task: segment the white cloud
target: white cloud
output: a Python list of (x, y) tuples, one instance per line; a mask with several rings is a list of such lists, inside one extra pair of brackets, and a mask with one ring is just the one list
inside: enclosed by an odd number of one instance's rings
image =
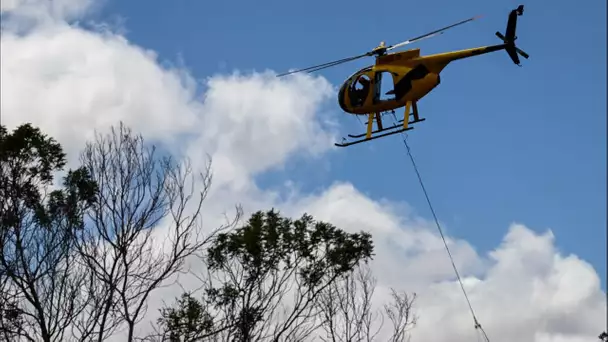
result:
[(245, 76), (236, 74), (215, 76), (207, 80), (204, 98), (198, 97), (196, 81), (181, 67), (160, 67), (154, 52), (132, 45), (121, 36), (108, 32), (90, 32), (63, 24), (58, 24), (21, 36), (8, 31), (3, 34), (1, 45), (3, 122), (11, 127), (18, 122), (35, 121), (64, 143), (72, 156), (93, 134), (93, 130), (107, 127), (121, 120), (140, 131), (149, 139), (163, 141), (167, 144), (188, 141), (183, 136), (194, 137), (187, 152), (197, 159), (207, 153), (214, 155), (214, 166), (223, 171), (217, 175), (233, 185), (246, 184), (248, 176), (283, 164), (288, 156), (298, 151), (307, 151), (313, 154), (324, 151), (331, 145), (332, 137), (319, 123), (313, 115), (320, 115), (319, 107), (327, 102), (333, 91), (328, 82), (321, 78), (298, 77), (281, 80), (268, 73)]
[(206, 83), (206, 91), (202, 100), (201, 124), (199, 130), (200, 137), (191, 143), (190, 155), (196, 155), (202, 146), (213, 155), (213, 162), (216, 169), (221, 170), (215, 184), (229, 184), (236, 189), (247, 187), (250, 177), (267, 170), (283, 166), (287, 159), (297, 152), (306, 152), (311, 155), (326, 151), (333, 141), (332, 135), (326, 130), (332, 124), (323, 118), (323, 107), (331, 97), (333, 90), (329, 83), (322, 78), (311, 78), (302, 76), (285, 79), (279, 79), (269, 72), (242, 76), (237, 73), (230, 75), (220, 75), (209, 78)]
[[(216, 188), (207, 202), (206, 214), (214, 216), (240, 201), (248, 211), (279, 206), (286, 214), (297, 216), (305, 211), (348, 230), (369, 230), (374, 235), (377, 256), (372, 266), (382, 289), (391, 286), (419, 293), (417, 308), (420, 318), (418, 327), (413, 330), (413, 341), (439, 340), (470, 341), (476, 338), (472, 320), (441, 241), (430, 222), (416, 216), (406, 205), (368, 198), (347, 182), (338, 182), (320, 193), (309, 194), (293, 191), (283, 201), (274, 193), (257, 189), (253, 176), (283, 165), (296, 155), (320, 156), (332, 146), (333, 132), (326, 105), (333, 105), (333, 87), (324, 78), (298, 77), (278, 79), (271, 73), (216, 75), (205, 80), (203, 94), (192, 76), (182, 67), (161, 67), (154, 53), (134, 45), (118, 34), (86, 31), (59, 21), (80, 16), (88, 10), (90, 2), (73, 0), (56, 1), (40, 7), (41, 1), (2, 1), (2, 12), (17, 8), (23, 13), (42, 13), (54, 20), (23, 35), (4, 30), (1, 43), (1, 122), (11, 128), (23, 122), (32, 122), (59, 140), (73, 156), (96, 129), (104, 129), (120, 120), (166, 147), (186, 154), (200, 165), (208, 152), (213, 156)], [(596, 340), (606, 320), (605, 301), (597, 274), (591, 266), (573, 255), (563, 255), (555, 249), (554, 236), (549, 232), (539, 235), (522, 225), (513, 224), (501, 245), (488, 255), (479, 255), (467, 241), (447, 239), (481, 323), (492, 341), (571, 342)], [(178, 295), (163, 289), (162, 298)]]
[[(375, 202), (357, 191), (351, 184), (338, 183), (321, 194), (296, 199), (289, 204), (294, 214), (298, 211), (307, 211), (319, 219), (328, 221), (353, 232), (362, 230), (373, 232), (376, 243), (376, 262), (380, 267), (376, 269), (376, 274), (395, 285), (408, 281), (412, 285), (417, 284), (424, 286), (432, 282), (454, 276), (454, 270), (446, 257), (444, 243), (431, 229), (431, 224), (415, 216), (410, 212), (402, 212), (399, 207), (395, 207), (386, 202)], [(479, 258), (470, 245), (462, 241), (452, 241), (448, 239), (448, 243), (457, 261), (457, 267), (465, 272), (478, 272), (481, 266)], [(427, 269), (428, 263), (435, 266)], [(408, 259), (408, 264), (402, 261)]]
[[(601, 291), (599, 277), (591, 265), (573, 255), (563, 256), (555, 249), (553, 233), (537, 234), (524, 225), (512, 224), (502, 244), (487, 256), (479, 256), (466, 241), (447, 241), (477, 316), (492, 341), (564, 341), (593, 340), (600, 333), (606, 318), (605, 296)], [(423, 221), (407, 212), (397, 211), (383, 203), (366, 198), (349, 184), (337, 184), (322, 194), (297, 200), (286, 207), (307, 211), (320, 219), (326, 220), (346, 229), (371, 231), (374, 235), (377, 255), (372, 266), (381, 286), (393, 286), (418, 293), (417, 311), (420, 315), (419, 326), (412, 331), (413, 341), (439, 340), (468, 341), (477, 339), (473, 321), (461, 289), (455, 281), (446, 251), (432, 223)]]
[(85, 15), (96, 6), (102, 5), (103, 0), (12, 0), (2, 0), (0, 3), (0, 13), (9, 13), (17, 19), (21, 21), (26, 20), (32, 20), (40, 22), (58, 22), (62, 20), (68, 20), (77, 19)]
[(75, 28), (63, 24), (59, 24), (21, 36), (7, 32), (3, 34), (1, 43), (2, 87), (2, 104), (3, 122), (10, 126), (22, 122), (33, 121), (43, 126), (48, 132), (62, 141), (71, 152), (76, 152), (85, 140), (91, 138), (95, 128), (105, 128), (122, 120), (128, 125), (135, 127), (151, 139), (170, 140), (178, 135), (196, 132), (199, 125), (198, 113), (202, 105), (195, 100), (195, 88), (193, 80), (178, 69), (166, 70), (157, 65), (154, 53), (131, 45), (122, 37), (107, 33), (99, 34)]

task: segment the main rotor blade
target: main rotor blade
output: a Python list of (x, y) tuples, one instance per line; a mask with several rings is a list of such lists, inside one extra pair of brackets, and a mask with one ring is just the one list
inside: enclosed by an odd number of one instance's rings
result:
[(480, 18), (482, 16), (476, 16), (445, 27), (420, 36), (408, 40), (385, 48), (377, 48), (367, 53), (356, 56), (341, 59), (321, 64), (276, 75), (276, 77), (280, 77), (301, 72), (305, 72), (310, 73), (352, 61), (365, 57), (376, 55), (380, 55), (387, 51), (395, 49), (395, 48), (438, 35), (449, 29)]
[(366, 53), (361, 55), (345, 58), (309, 67), (288, 72), (276, 75), (279, 77), (285, 76), (291, 74), (307, 71), (309, 74), (316, 71), (334, 66), (352, 61), (363, 57), (370, 56), (370, 53)]
[(425, 34), (405, 41), (403, 42), (392, 45), (386, 48), (387, 51), (418, 41), (438, 35), (449, 29), (466, 23), (480, 18), (482, 16), (476, 16), (442, 28)]

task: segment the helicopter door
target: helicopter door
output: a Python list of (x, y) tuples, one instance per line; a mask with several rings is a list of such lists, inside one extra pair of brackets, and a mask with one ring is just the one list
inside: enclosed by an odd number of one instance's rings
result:
[(374, 100), (375, 103), (387, 101), (392, 101), (396, 100), (394, 92), (394, 77), (397, 76), (388, 71), (377, 71), (375, 74), (375, 95)]

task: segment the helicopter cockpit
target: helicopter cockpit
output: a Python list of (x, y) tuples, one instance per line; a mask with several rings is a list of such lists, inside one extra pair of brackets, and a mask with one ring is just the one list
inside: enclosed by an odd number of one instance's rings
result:
[[(357, 108), (365, 106), (380, 104), (382, 102), (394, 100), (394, 90), (393, 75), (387, 71), (374, 70), (374, 67), (367, 67), (358, 71), (346, 80), (340, 90), (340, 105), (346, 110), (345, 106), (353, 108)], [(348, 106), (344, 103), (346, 93), (347, 91), (349, 100)], [(392, 95), (387, 97), (382, 96), (383, 90), (386, 95)]]
[(351, 101), (351, 105), (355, 107), (359, 107), (364, 105), (365, 101), (369, 95), (371, 88), (372, 82), (368, 75), (363, 74), (357, 77), (356, 81), (351, 85), (350, 90), (349, 96)]

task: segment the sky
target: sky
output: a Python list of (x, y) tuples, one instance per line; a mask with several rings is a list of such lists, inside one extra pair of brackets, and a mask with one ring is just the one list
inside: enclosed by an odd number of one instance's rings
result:
[[(395, 136), (343, 149), (334, 148), (333, 141), (365, 128), (354, 118), (340, 113), (335, 91), (347, 76), (374, 60), (359, 61), (329, 69), (313, 76), (273, 77), (277, 73), (366, 52), (381, 42), (396, 43), (478, 14), (484, 18), (415, 45), (425, 54), (500, 43), (493, 32), (504, 31), (508, 14), (519, 2), (429, 1), (414, 4), (401, 1), (345, 2), (226, 1), (222, 2), (165, 1), (15, 0), (2, 2), (1, 123), (10, 127), (32, 121), (62, 142), (71, 156), (76, 156), (85, 140), (121, 119), (166, 149), (182, 153), (201, 165), (206, 152), (213, 156), (215, 173), (213, 198), (205, 213), (215, 215), (239, 202), (249, 211), (277, 207), (287, 214), (307, 212), (347, 230), (369, 230), (379, 250), (373, 267), (381, 287), (393, 286), (418, 293), (419, 326), (412, 332), (414, 341), (449, 338), (469, 342), (475, 333), (464, 301), (415, 174), (401, 141)], [(492, 341), (591, 341), (606, 327), (606, 2), (552, 2), (527, 4), (518, 24), (518, 46), (531, 55), (519, 69), (503, 51), (452, 63), (441, 73), (442, 83), (418, 104), (425, 121), (408, 133), (408, 140), (436, 211), (449, 240), (459, 269), (466, 279), (472, 303)]]

